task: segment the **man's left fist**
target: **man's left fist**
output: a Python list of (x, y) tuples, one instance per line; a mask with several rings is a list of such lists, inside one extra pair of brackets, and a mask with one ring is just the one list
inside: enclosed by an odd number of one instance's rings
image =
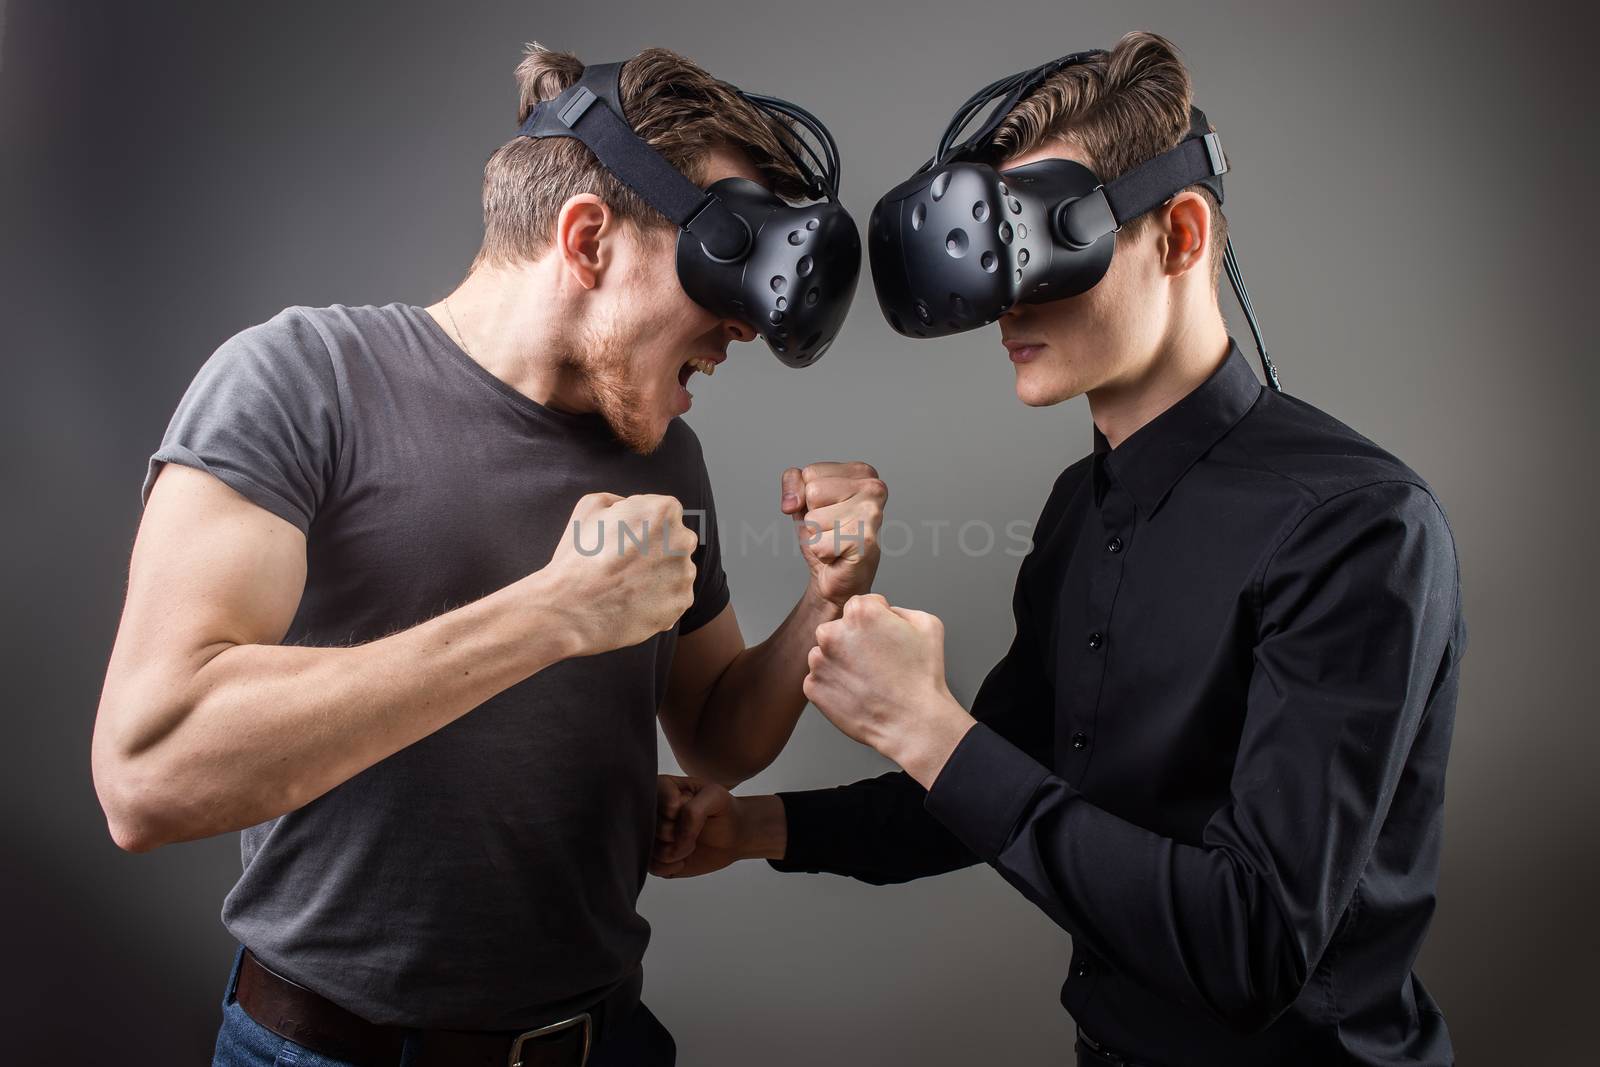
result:
[(801, 551), (812, 573), (812, 584), (820, 596), (840, 607), (853, 596), (870, 590), (880, 558), (879, 536), (888, 489), (873, 466), (862, 462), (826, 462), (785, 470), (781, 478), (783, 512), (794, 518)]
[(846, 604), (841, 619), (817, 626), (817, 643), (808, 656), (809, 673), (802, 684), (805, 695), (842, 732), (897, 762), (927, 788), (973, 720), (951, 695), (945, 679), (943, 622), (931, 614), (891, 606), (881, 595), (857, 595)]

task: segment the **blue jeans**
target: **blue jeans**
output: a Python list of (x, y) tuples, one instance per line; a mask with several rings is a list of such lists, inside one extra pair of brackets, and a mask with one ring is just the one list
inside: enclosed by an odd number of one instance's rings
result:
[[(217, 1039), (213, 1067), (356, 1067), (348, 1062), (319, 1054), (271, 1032), (249, 1016), (233, 996), (243, 954), (242, 946), (236, 953), (222, 1002), (222, 1022)], [(641, 1004), (619, 1026), (608, 1025), (601, 1041), (597, 1043), (589, 1059), (589, 1067), (673, 1067), (676, 1049), (672, 1036), (648, 1008)], [(409, 1041), (398, 1067), (406, 1067), (412, 1057), (414, 1044)]]

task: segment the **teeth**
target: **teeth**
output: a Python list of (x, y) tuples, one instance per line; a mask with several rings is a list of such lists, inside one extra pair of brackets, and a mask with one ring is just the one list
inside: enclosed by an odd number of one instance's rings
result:
[(715, 368), (715, 363), (707, 359), (698, 358), (690, 361), (690, 365), (696, 370), (708, 376), (713, 376)]

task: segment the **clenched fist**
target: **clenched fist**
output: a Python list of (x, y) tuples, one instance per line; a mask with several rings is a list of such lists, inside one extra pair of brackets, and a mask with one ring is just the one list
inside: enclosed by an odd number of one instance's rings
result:
[(540, 573), (558, 601), (557, 605), (577, 642), (573, 655), (588, 655), (634, 645), (672, 627), (692, 604), (695, 569), (690, 557), (699, 540), (682, 522), (682, 506), (676, 498), (662, 495), (621, 496), (594, 492), (579, 499), (549, 564)]
[(708, 874), (741, 859), (758, 858), (782, 859), (786, 845), (786, 823), (782, 802), (775, 796), (735, 797), (720, 785), (696, 778), (660, 774), (657, 792), (657, 831), (649, 868), (655, 876), (671, 878)]
[(805, 694), (841, 732), (896, 761), (927, 789), (973, 720), (949, 692), (945, 676), (943, 623), (928, 613), (891, 606), (883, 596), (871, 594), (853, 597), (845, 606), (840, 619), (817, 626), (815, 646), (808, 655), (809, 672), (802, 685)]
[(824, 462), (786, 470), (782, 477), (782, 511), (794, 518), (801, 551), (810, 569), (814, 588), (825, 599), (840, 607), (852, 596), (870, 591), (880, 558), (879, 536), (888, 489), (872, 465), (860, 462)]

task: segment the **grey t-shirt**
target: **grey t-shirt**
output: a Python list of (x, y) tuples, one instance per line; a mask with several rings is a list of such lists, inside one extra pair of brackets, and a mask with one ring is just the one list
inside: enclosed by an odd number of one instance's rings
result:
[(162, 462), (203, 469), (307, 534), (305, 591), (284, 643), (339, 647), (381, 638), (491, 593), (547, 564), (577, 499), (588, 492), (663, 493), (704, 512), (693, 605), (676, 628), (633, 647), (557, 664), (494, 697), (444, 728), (366, 770), (298, 810), (242, 832), (243, 874), (222, 907), (225, 927), (269, 967), (374, 1022), (423, 1027), (506, 1029), (537, 1025), (576, 1010), (634, 976), (648, 940), (649, 926), (636, 910), (653, 834), (656, 720), (677, 637), (711, 620), (728, 602), (709, 484), (696, 435), (674, 419), (659, 450), (643, 457), (621, 446), (599, 416), (559, 413), (527, 398), (471, 360), (421, 308), (395, 303), (384, 307), (291, 308), (229, 340), (203, 366), (178, 407), (143, 485), (146, 499)]

